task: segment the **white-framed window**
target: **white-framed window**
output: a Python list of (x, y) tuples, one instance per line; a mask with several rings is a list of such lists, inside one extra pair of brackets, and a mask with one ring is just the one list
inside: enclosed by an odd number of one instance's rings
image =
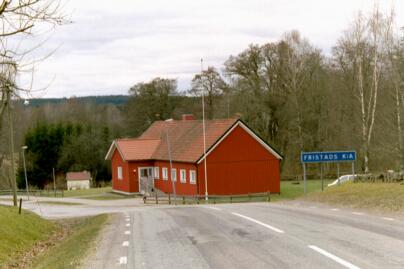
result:
[(196, 184), (196, 171), (194, 170), (190, 170), (189, 172), (190, 184)]
[(168, 169), (165, 167), (163, 167), (162, 170), (162, 174), (163, 180), (168, 180)]
[(175, 182), (177, 181), (177, 173), (175, 172), (177, 172), (176, 168), (172, 168), (171, 173), (171, 180)]
[(117, 176), (118, 180), (122, 180), (123, 178), (123, 173), (122, 168), (123, 167), (119, 166), (117, 168)]
[(159, 179), (159, 167), (154, 167), (154, 177), (155, 179)]
[(186, 183), (186, 170), (184, 169), (180, 169), (180, 182), (182, 183)]

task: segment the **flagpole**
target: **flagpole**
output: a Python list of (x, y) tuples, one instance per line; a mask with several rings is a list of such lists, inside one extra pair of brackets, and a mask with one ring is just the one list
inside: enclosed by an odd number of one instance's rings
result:
[(204, 155), (204, 170), (205, 190), (205, 200), (208, 201), (208, 191), (207, 172), (207, 168), (206, 149), (206, 132), (205, 117), (205, 113), (204, 94), (203, 73), (203, 60), (201, 57), (201, 79), (202, 99), (202, 113), (203, 131), (203, 135)]

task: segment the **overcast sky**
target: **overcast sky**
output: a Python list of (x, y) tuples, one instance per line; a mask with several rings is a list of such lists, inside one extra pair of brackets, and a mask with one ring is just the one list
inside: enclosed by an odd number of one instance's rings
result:
[[(202, 0), (117, 0), (113, 1), (89, 0), (70, 0), (65, 7), (65, 13), (69, 14), (73, 23), (59, 27), (37, 54), (58, 48), (54, 54), (35, 68), (34, 89), (40, 89), (48, 85), (46, 90), (35, 92), (33, 97), (64, 97), (94, 95), (127, 94), (129, 88), (136, 83), (149, 80), (158, 76), (178, 79), (180, 91), (188, 89), (193, 75), (200, 71), (200, 59), (203, 58), (205, 66), (214, 66), (221, 69), (225, 60), (231, 55), (236, 55), (253, 43), (260, 44), (279, 40), (284, 32), (296, 29), (314, 45), (328, 55), (332, 47), (352, 20), (355, 13), (359, 10), (370, 12), (373, 5), (373, 0)], [(380, 5), (383, 10), (388, 11), (394, 4), (397, 26), (404, 26), (404, 0), (382, 0)], [(19, 83), (26, 87), (27, 78), (21, 75)]]

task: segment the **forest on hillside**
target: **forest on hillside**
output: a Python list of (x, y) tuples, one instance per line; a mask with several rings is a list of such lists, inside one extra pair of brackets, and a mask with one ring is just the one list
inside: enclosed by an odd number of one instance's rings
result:
[[(52, 168), (56, 169), (57, 174), (62, 175), (68, 171), (89, 170), (97, 181), (110, 180), (110, 168), (104, 157), (112, 140), (121, 137), (135, 137), (142, 133), (153, 121), (171, 118), (180, 119), (182, 114), (193, 113), (198, 119), (202, 118), (201, 94), (205, 92), (206, 118), (213, 119), (238, 116), (284, 156), (282, 164), (282, 174), (285, 179), (301, 175), (300, 151), (354, 150), (358, 153), (357, 172), (378, 174), (389, 170), (404, 171), (403, 127), (404, 85), (404, 29), (395, 26), (394, 14), (382, 14), (377, 10), (370, 15), (358, 14), (334, 46), (330, 55), (326, 55), (296, 31), (287, 32), (277, 41), (264, 44), (252, 44), (236, 55), (232, 55), (220, 66), (209, 66), (194, 77), (188, 91), (178, 91), (176, 79), (157, 77), (149, 81), (138, 83), (128, 89), (129, 97), (124, 101), (102, 103), (89, 100), (84, 102), (78, 98), (72, 98), (30, 106), (26, 106), (21, 102), (14, 102), (15, 154), (21, 156), (21, 146), (27, 145), (26, 155), (28, 175), (33, 185), (42, 187), (52, 178)], [(8, 142), (7, 119), (3, 113), (0, 140), (0, 158), (7, 159)], [(7, 178), (6, 163), (1, 160), (3, 179)], [(335, 173), (334, 166), (328, 165), (325, 172)], [(19, 178), (22, 178), (21, 161), (19, 161)], [(314, 166), (310, 172), (317, 173)]]

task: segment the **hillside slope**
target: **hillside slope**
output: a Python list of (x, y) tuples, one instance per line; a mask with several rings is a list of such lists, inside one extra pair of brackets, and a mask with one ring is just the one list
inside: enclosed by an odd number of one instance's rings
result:
[(12, 264), (17, 257), (33, 247), (35, 242), (46, 239), (55, 229), (55, 224), (49, 221), (45, 220), (34, 214), (27, 211), (23, 210), (21, 215), (18, 214), (18, 209), (13, 207), (5, 206), (0, 206), (0, 268), (2, 268), (8, 264)]

